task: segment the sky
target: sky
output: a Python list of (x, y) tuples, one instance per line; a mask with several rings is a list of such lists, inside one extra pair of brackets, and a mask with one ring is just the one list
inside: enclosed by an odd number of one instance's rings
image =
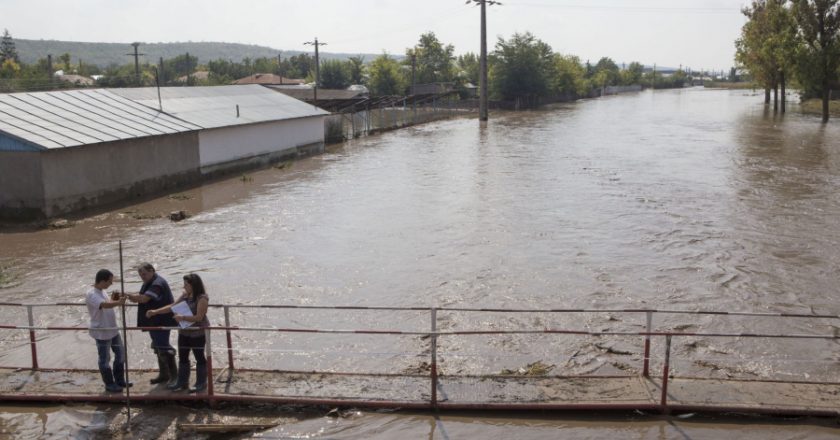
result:
[[(417, 42), (421, 33), (432, 31), (443, 43), (454, 45), (456, 54), (479, 51), (480, 12), (478, 7), (465, 4), (465, 0), (200, 0), (75, 0), (71, 1), (21, 0), (0, 0), (0, 29), (7, 28), (14, 38), (127, 43), (134, 42), (216, 41), (264, 45), (282, 50), (312, 50), (304, 42), (316, 38), (328, 45), (320, 49), (326, 52), (402, 54)], [(746, 20), (739, 10), (748, 0), (502, 0), (502, 5), (488, 7), (488, 46), (491, 50), (498, 37), (509, 38), (513, 33), (529, 31), (559, 53), (576, 55), (594, 63), (602, 57), (609, 57), (619, 63), (638, 61), (648, 65), (702, 69), (727, 69), (733, 65), (734, 42)]]

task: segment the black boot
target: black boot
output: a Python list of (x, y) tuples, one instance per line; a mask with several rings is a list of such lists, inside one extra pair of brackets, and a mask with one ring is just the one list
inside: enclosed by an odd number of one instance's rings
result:
[(188, 389), (190, 373), (190, 364), (188, 360), (186, 363), (179, 363), (178, 370), (177, 382), (172, 385), (168, 385), (167, 388), (173, 391), (182, 390), (186, 390)]
[(150, 384), (167, 383), (170, 379), (171, 374), (169, 368), (169, 367), (164, 356), (161, 352), (156, 350), (156, 354), (159, 370), (158, 376), (150, 380)]
[(198, 365), (197, 363), (196, 368), (196, 381), (193, 389), (190, 390), (190, 392), (194, 392), (196, 393), (205, 391), (207, 387), (207, 364)]
[(163, 356), (169, 372), (169, 377), (167, 383), (167, 387), (174, 387), (178, 382), (178, 367), (176, 363), (175, 354), (171, 352), (165, 352)]
[(115, 383), (113, 372), (109, 367), (104, 369), (100, 369), (100, 373), (103, 381), (105, 385), (106, 391), (111, 392), (121, 392), (123, 389), (123, 387), (119, 386)]

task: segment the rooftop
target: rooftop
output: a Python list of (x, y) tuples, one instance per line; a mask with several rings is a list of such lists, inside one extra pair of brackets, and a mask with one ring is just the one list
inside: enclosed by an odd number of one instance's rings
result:
[(105, 89), (0, 94), (0, 132), (35, 149), (50, 149), (113, 141), (197, 130), (199, 126), (125, 98)]

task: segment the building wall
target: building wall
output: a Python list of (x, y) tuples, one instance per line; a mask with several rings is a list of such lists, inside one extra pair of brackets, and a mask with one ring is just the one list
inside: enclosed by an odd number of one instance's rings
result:
[(200, 159), (202, 173), (211, 173), (227, 167), (222, 164), (240, 161), (266, 155), (279, 156), (292, 155), (297, 156), (301, 148), (316, 145), (323, 147), (324, 137), (324, 116), (288, 120), (199, 131)]
[(199, 181), (198, 132), (182, 133), (44, 151), (41, 159), (43, 179), (44, 214), (49, 217), (156, 193)]
[(42, 180), (41, 157), (39, 152), (19, 152), (1, 151), (0, 156), (0, 219), (7, 220), (32, 220), (44, 217), (43, 209), (44, 205), (44, 189)]

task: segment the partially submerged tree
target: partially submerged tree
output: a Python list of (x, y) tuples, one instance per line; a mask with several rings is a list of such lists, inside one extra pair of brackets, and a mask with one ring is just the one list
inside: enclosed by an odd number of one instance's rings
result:
[(492, 68), (490, 82), (490, 90), (495, 97), (507, 100), (513, 100), (521, 98), (528, 99), (546, 95), (550, 90), (550, 81), (554, 74), (554, 61), (552, 49), (549, 45), (538, 39), (529, 32), (523, 34), (515, 33), (508, 41), (500, 37), (491, 58)]
[(829, 121), (829, 104), (831, 85), (832, 80), (837, 78), (837, 71), (840, 66), (840, 7), (839, 0), (793, 0), (795, 17), (800, 29), (801, 36), (805, 44), (800, 53), (800, 75), (804, 86), (816, 88), (819, 92), (822, 103), (822, 119), (824, 123)]

